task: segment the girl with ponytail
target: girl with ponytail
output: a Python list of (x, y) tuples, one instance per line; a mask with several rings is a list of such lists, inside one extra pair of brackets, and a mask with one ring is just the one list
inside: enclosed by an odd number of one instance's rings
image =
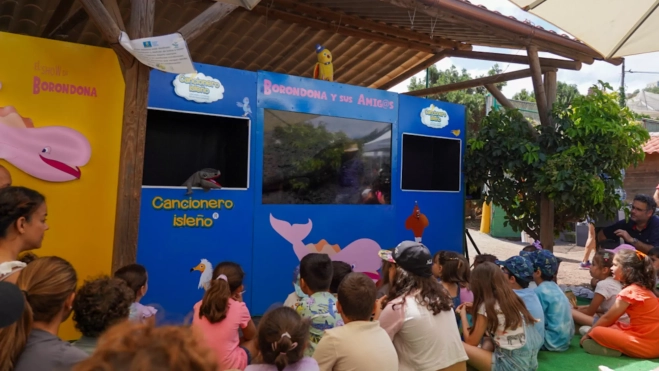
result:
[[(621, 283), (623, 288), (617, 295), (614, 304), (593, 325), (592, 329), (581, 338), (581, 344), (587, 353), (598, 355), (617, 356), (624, 354), (630, 357), (650, 359), (659, 357), (659, 301), (653, 292), (656, 282), (655, 272), (650, 257), (640, 251), (623, 249), (618, 251), (614, 256), (611, 270), (613, 274), (613, 278)], [(626, 313), (629, 318), (628, 324), (619, 320)]]
[[(256, 345), (256, 329), (248, 309), (242, 299), (244, 273), (240, 265), (232, 262), (222, 262), (214, 269), (211, 282), (202, 300), (194, 305), (193, 325), (200, 329), (203, 334), (207, 344), (216, 354), (220, 370), (238, 369), (244, 370), (251, 361), (258, 353)], [(239, 337), (239, 329), (242, 329), (243, 337)]]
[(257, 342), (262, 358), (262, 363), (248, 366), (244, 371), (319, 371), (319, 367), (316, 361), (310, 357), (304, 357), (304, 353), (309, 337), (309, 323), (303, 320), (294, 309), (287, 307), (279, 307), (265, 314), (261, 320), (258, 329)]
[(87, 354), (69, 343), (61, 340), (57, 336), (60, 324), (71, 315), (77, 282), (76, 272), (69, 262), (58, 257), (45, 257), (36, 259), (25, 267), (19, 276), (16, 284), (25, 296), (24, 310), (21, 319), (15, 323), (0, 330), (0, 371), (18, 371), (70, 369), (75, 364), (87, 358)]

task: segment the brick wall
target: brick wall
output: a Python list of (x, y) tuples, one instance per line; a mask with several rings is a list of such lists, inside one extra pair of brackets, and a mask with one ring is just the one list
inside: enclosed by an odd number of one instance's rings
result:
[(636, 194), (644, 194), (652, 196), (654, 194), (656, 186), (659, 184), (659, 153), (655, 153), (651, 154), (646, 154), (644, 162), (640, 163), (636, 168), (632, 167), (626, 170), (626, 174), (624, 182), (624, 186), (627, 196), (628, 201), (631, 201)]

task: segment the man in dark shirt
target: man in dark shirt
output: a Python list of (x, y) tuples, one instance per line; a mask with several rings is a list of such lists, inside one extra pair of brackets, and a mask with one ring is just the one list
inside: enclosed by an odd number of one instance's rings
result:
[(615, 239), (622, 238), (628, 244), (633, 246), (640, 251), (646, 253), (652, 248), (659, 245), (659, 217), (655, 215), (656, 203), (652, 197), (645, 195), (637, 195), (633, 202), (629, 221), (623, 220), (601, 230), (598, 235), (598, 240), (603, 241), (609, 239)]

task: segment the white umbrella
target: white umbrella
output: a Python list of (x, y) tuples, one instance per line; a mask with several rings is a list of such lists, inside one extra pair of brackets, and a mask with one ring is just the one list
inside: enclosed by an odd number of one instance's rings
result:
[(514, 4), (554, 25), (577, 38), (597, 51), (607, 59), (654, 52), (659, 51), (659, 0), (509, 0)]

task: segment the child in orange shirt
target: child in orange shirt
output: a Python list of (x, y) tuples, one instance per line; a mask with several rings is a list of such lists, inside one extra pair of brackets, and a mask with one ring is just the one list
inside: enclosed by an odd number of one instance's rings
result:
[[(649, 359), (659, 357), (659, 301), (653, 292), (655, 285), (655, 272), (650, 258), (640, 251), (622, 250), (615, 254), (612, 269), (614, 278), (622, 283), (623, 287), (612, 307), (594, 324), (592, 329), (581, 339), (581, 344), (588, 353), (597, 355), (618, 356), (622, 354), (632, 357)], [(618, 321), (625, 312), (629, 317), (629, 324)]]

